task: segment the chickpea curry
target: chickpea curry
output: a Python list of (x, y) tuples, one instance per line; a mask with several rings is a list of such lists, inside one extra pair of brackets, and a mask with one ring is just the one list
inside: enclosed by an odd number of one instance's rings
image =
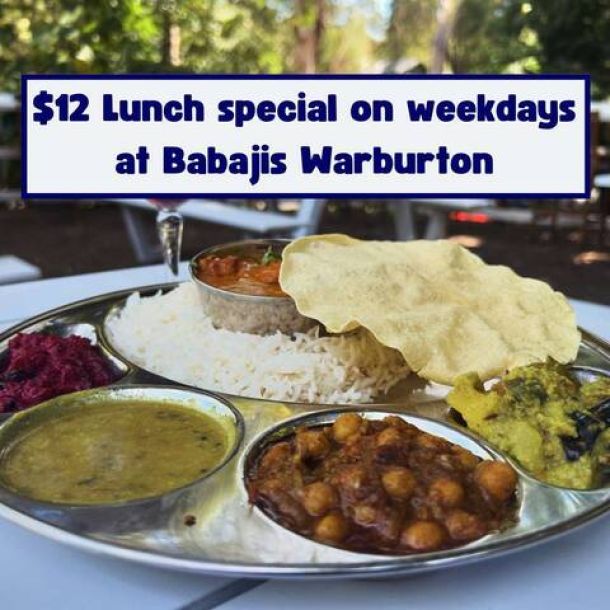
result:
[(236, 293), (254, 296), (286, 297), (279, 284), (279, 275), (281, 263), (281, 256), (273, 251), (271, 246), (259, 260), (249, 256), (228, 255), (222, 256), (209, 255), (198, 258), (195, 262), (195, 274), (199, 280), (214, 287)]
[(282, 526), (319, 542), (358, 552), (389, 554), (405, 554), (451, 548), (477, 539), (510, 524), (515, 519), (517, 475), (512, 467), (501, 461), (483, 460), (467, 450), (444, 439), (424, 432), (397, 416), (389, 416), (382, 420), (368, 420), (351, 411), (340, 415), (332, 425), (298, 429), (293, 436), (270, 444), (260, 455), (245, 479), (250, 501)]

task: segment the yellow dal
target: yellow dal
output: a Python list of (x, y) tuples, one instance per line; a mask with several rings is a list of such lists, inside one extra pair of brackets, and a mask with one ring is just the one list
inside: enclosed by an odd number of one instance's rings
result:
[(0, 478), (6, 486), (23, 495), (44, 501), (79, 504), (110, 503), (154, 496), (181, 487), (203, 476), (221, 462), (227, 450), (227, 434), (218, 421), (193, 409), (173, 403), (137, 400), (101, 401), (94, 404), (69, 409), (57, 416), (41, 421), (25, 434), (19, 435), (3, 453), (0, 462)]

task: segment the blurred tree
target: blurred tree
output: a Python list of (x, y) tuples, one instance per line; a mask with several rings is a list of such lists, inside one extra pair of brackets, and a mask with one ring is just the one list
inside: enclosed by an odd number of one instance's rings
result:
[(535, 49), (530, 44), (535, 41), (535, 34), (527, 28), (522, 7), (524, 3), (516, 0), (462, 0), (456, 13), (453, 34), (449, 43), (447, 59), (453, 73), (477, 73), (514, 71), (521, 72), (525, 70), (536, 71), (539, 65), (535, 60)]
[(436, 15), (436, 24), (435, 33), (432, 44), (430, 67), (431, 73), (442, 73), (447, 59), (448, 50), (453, 31), (456, 14), (460, 5), (459, 0), (438, 0)]
[(593, 75), (595, 95), (610, 94), (610, 0), (392, 0), (381, 43), (371, 34), (381, 0), (139, 0), (108, 0), (103, 2), (75, 0), (0, 0), (0, 90), (18, 90), (20, 72), (151, 72), (172, 71), (195, 72), (323, 72), (368, 70), (374, 63), (376, 53), (386, 59), (388, 70), (406, 71), (416, 65), (423, 71), (483, 72), (587, 72)]
[(359, 10), (349, 12), (341, 22), (333, 22), (327, 26), (318, 67), (318, 72), (337, 73), (354, 73), (370, 71), (375, 63), (376, 57), (377, 45), (370, 32), (370, 16)]
[(610, 0), (532, 0), (527, 4), (529, 9), (524, 16), (524, 25), (536, 33), (535, 54), (543, 72), (569, 73), (588, 73), (592, 75), (595, 96), (610, 95)]
[(437, 0), (393, 0), (387, 30), (386, 39), (382, 45), (382, 50), (392, 64), (407, 56), (420, 61), (428, 66), (430, 48), (436, 25), (437, 5)]
[(170, 71), (249, 72), (277, 72), (283, 70), (284, 62), (278, 47), (276, 10), (261, 0), (110, 0), (106, 2), (83, 2), (79, 0), (0, 0), (0, 90), (18, 91), (20, 72), (147, 72)]
[(517, 43), (522, 20), (517, 28), (506, 16), (515, 12), (521, 17), (521, 0), (394, 0), (384, 48), (389, 61), (396, 62), (406, 55), (424, 64), (429, 72), (442, 72), (447, 65), (454, 72), (480, 71), (485, 72), (501, 70), (521, 56), (511, 42)]
[[(172, 0), (176, 6), (174, 10), (174, 23), (180, 26), (181, 36), (181, 71), (250, 73), (262, 72), (267, 73), (277, 73), (284, 70), (285, 61), (280, 44), (280, 29), (281, 21), (277, 12), (279, 4), (262, 0)], [(159, 69), (166, 70), (165, 65)]]
[(291, 15), (288, 21), (292, 26), (294, 34), (292, 54), (292, 69), (298, 73), (314, 73), (318, 70), (322, 54), (323, 43), (328, 21), (329, 13), (333, 10), (329, 0), (293, 0)]
[(77, 0), (0, 0), (0, 74), (3, 89), (17, 90), (19, 72), (48, 72), (121, 71), (160, 60), (156, 43), (157, 31), (152, 6), (138, 0), (112, 0), (108, 2), (83, 3)]
[(443, 56), (452, 72), (542, 72), (590, 73), (593, 77), (594, 95), (601, 96), (610, 94), (610, 0), (393, 0), (386, 36), (382, 52), (392, 65), (405, 56), (421, 62), (430, 70), (440, 71)]

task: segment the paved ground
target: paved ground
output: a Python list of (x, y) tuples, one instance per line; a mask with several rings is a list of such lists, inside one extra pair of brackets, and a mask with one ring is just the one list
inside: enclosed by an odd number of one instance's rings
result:
[[(10, 210), (0, 205), (0, 254), (15, 254), (39, 266), (46, 277), (51, 277), (132, 266), (136, 264), (119, 211), (112, 204), (69, 204), (43, 203), (20, 209)], [(510, 265), (520, 274), (542, 279), (569, 296), (600, 303), (610, 304), (610, 249), (601, 250), (591, 243), (582, 245), (571, 240), (571, 235), (563, 232), (555, 243), (544, 240), (542, 235), (532, 235), (529, 228), (496, 223), (480, 225), (460, 222), (450, 224), (450, 234), (469, 247), (489, 263)], [(322, 221), (321, 232), (343, 232), (359, 237), (378, 239), (392, 239), (394, 235), (392, 219), (382, 204), (368, 203), (357, 209), (343, 205), (329, 206)], [(206, 246), (239, 238), (240, 233), (226, 228), (188, 220), (185, 225), (184, 252), (185, 259)], [(151, 234), (154, 230), (154, 216), (149, 214)]]

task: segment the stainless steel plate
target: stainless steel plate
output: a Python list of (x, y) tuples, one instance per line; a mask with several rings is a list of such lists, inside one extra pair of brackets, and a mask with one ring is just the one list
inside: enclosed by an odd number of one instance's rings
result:
[[(245, 434), (238, 452), (225, 466), (204, 480), (176, 494), (170, 494), (153, 510), (134, 507), (129, 512), (75, 511), (69, 508), (31, 502), (0, 489), (0, 515), (24, 527), (51, 538), (83, 549), (162, 567), (210, 574), (278, 578), (332, 577), (339, 578), (385, 576), (418, 572), (482, 559), (530, 546), (569, 531), (610, 511), (610, 486), (590, 491), (569, 490), (541, 484), (513, 463), (520, 473), (519, 520), (515, 526), (456, 549), (401, 557), (360, 554), (333, 548), (310, 541), (279, 526), (259, 511), (249, 506), (242, 480), (244, 467), (251, 452), (255, 452), (268, 434), (289, 430), (296, 420), (303, 418), (315, 423), (329, 422), (344, 407), (274, 402), (228, 396), (245, 420)], [(168, 394), (181, 385), (142, 369), (121, 357), (108, 342), (103, 331), (103, 322), (108, 313), (136, 289), (145, 296), (174, 285), (166, 284), (133, 289), (100, 296), (56, 309), (11, 328), (0, 335), (0, 355), (15, 332), (44, 330), (61, 334), (77, 333), (94, 339), (125, 375), (116, 385), (120, 387), (147, 384), (166, 387)], [(356, 408), (375, 418), (381, 412), (396, 412), (419, 427), (463, 446), (480, 455), (508, 459), (485, 442), (453, 424), (443, 398), (447, 390), (444, 386), (426, 385), (413, 376), (381, 402)], [(577, 365), (610, 373), (610, 346), (585, 332), (577, 361)]]

